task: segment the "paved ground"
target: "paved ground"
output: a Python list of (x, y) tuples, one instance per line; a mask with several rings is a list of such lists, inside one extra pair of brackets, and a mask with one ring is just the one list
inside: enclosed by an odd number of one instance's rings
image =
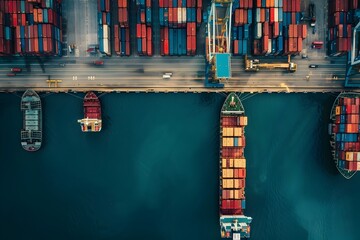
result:
[[(134, 56), (130, 57), (119, 57), (115, 56), (103, 58), (105, 65), (99, 68), (90, 63), (98, 58), (88, 57), (86, 51), (88, 44), (97, 43), (97, 0), (80, 0), (76, 1), (64, 0), (64, 17), (67, 22), (66, 34), (65, 38), (68, 44), (75, 43), (79, 50), (79, 58), (72, 55), (62, 58), (0, 58), (0, 83), (1, 89), (6, 90), (28, 88), (47, 89), (46, 79), (62, 79), (59, 89), (47, 88), (51, 90), (66, 91), (70, 89), (99, 89), (103, 91), (133, 89), (144, 91), (153, 89), (157, 91), (166, 90), (177, 90), (212, 91), (203, 87), (205, 63), (204, 57), (200, 56), (190, 57), (164, 57), (156, 56), (151, 58)], [(315, 35), (310, 31), (304, 50), (308, 55), (310, 59), (302, 59), (299, 55), (292, 60), (298, 64), (298, 71), (292, 74), (281, 71), (263, 71), (256, 73), (249, 73), (244, 71), (244, 62), (243, 57), (232, 57), (232, 79), (226, 82), (225, 89), (216, 91), (228, 91), (235, 89), (242, 91), (331, 91), (342, 89), (345, 70), (345, 58), (327, 58), (324, 50), (314, 50), (309, 47), (313, 40), (321, 40), (325, 41), (327, 17), (325, 12), (326, 0), (316, 1), (317, 31)], [(10, 68), (16, 66), (24, 68), (24, 72), (14, 77), (7, 77)], [(154, 41), (155, 53), (158, 53), (159, 42), (159, 32), (155, 31)], [(163, 72), (173, 72), (173, 77), (169, 80), (162, 79)], [(306, 13), (309, 0), (303, 0), (302, 7)], [(308, 64), (316, 64), (320, 66), (316, 69), (310, 69)], [(198, 48), (203, 49), (203, 44), (198, 40)], [(331, 79), (333, 74), (338, 75), (338, 80)], [(65, 67), (61, 67), (59, 63), (66, 63)], [(132, 30), (132, 39), (136, 33)], [(136, 8), (132, 8), (134, 13)]]

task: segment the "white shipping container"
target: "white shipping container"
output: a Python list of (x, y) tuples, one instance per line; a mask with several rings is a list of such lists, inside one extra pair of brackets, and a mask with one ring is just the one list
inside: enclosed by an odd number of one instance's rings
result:
[(181, 8), (177, 8), (178, 14), (178, 23), (182, 23), (182, 13)]
[(110, 37), (110, 27), (107, 25), (103, 25), (103, 38), (105, 39), (109, 39)]
[(275, 0), (274, 3), (274, 7), (277, 7), (275, 8), (279, 7), (279, 0)]
[(360, 152), (357, 152), (357, 161), (360, 161)]
[(104, 51), (104, 53), (108, 54), (109, 56), (110, 54), (110, 46), (109, 48), (110, 44), (110, 40), (108, 39), (103, 39)]
[(256, 8), (256, 22), (260, 22), (261, 17), (259, 16), (261, 16), (260, 11), (261, 9), (260, 8)]
[(256, 33), (255, 37), (256, 39), (260, 39), (262, 35), (262, 23), (258, 22), (260, 23), (257, 23), (256, 28)]
[(278, 0), (278, 7), (281, 8), (283, 7), (283, 0)]
[(278, 11), (279, 9), (278, 8), (274, 8), (274, 22), (278, 22)]
[(186, 8), (182, 8), (182, 17), (183, 23), (186, 23), (187, 16), (186, 13)]
[(268, 49), (267, 54), (270, 54), (272, 50), (272, 39), (268, 39)]

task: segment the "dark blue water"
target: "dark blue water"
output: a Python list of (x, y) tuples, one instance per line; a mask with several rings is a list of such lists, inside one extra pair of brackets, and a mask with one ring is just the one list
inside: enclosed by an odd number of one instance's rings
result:
[[(44, 143), (40, 151), (31, 154), (21, 149), (19, 138), (22, 121), (19, 94), (0, 94), (2, 134), (0, 141), (0, 239), (219, 239), (218, 214), (218, 132), (219, 110), (226, 96), (219, 94), (108, 94), (101, 97), (103, 108), (103, 131), (97, 134), (82, 133), (76, 120), (82, 117), (82, 99), (68, 94), (55, 94), (43, 95), (44, 121)], [(360, 182), (360, 174), (347, 181), (338, 173), (331, 159), (326, 126), (330, 109), (334, 96), (322, 94), (260, 94), (244, 100), (244, 104), (250, 122), (246, 130), (248, 167), (246, 189), (248, 215), (253, 217), (252, 239), (359, 239), (360, 230), (357, 226), (360, 211), (358, 187)]]

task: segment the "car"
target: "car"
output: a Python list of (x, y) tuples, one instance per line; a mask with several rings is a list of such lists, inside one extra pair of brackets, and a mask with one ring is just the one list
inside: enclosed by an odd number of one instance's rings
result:
[(312, 64), (308, 66), (310, 67), (308, 68), (318, 68), (318, 65)]
[(169, 75), (165, 74), (161, 77), (163, 77), (163, 79), (170, 79), (172, 77)]
[(7, 73), (8, 78), (9, 77), (13, 77), (16, 76), (16, 73), (12, 73), (14, 72), (10, 73)]
[(67, 65), (64, 63), (60, 63), (59, 66), (64, 67)]
[(97, 60), (93, 62), (93, 64), (99, 66), (104, 65), (104, 61), (100, 60)]
[(302, 59), (308, 59), (308, 56), (306, 54), (302, 54)]
[(314, 35), (316, 32), (316, 28), (314, 26), (312, 32)]
[(171, 72), (166, 72), (168, 73), (164, 73), (164, 75), (168, 75), (171, 76), (174, 74)]
[(11, 72), (19, 73), (23, 71), (22, 70), (21, 68), (14, 67), (16, 68), (11, 68)]

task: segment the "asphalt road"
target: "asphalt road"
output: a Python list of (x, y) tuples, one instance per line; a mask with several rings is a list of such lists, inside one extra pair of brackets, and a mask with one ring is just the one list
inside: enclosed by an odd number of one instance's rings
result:
[[(6, 90), (28, 88), (48, 88), (46, 80), (51, 79), (62, 80), (58, 90), (77, 88), (91, 89), (102, 88), (112, 89), (125, 88), (134, 88), (142, 90), (162, 88), (177, 89), (196, 89), (201, 90), (204, 86), (204, 66), (205, 62), (203, 57), (154, 57), (150, 58), (136, 57), (125, 58), (113, 57), (104, 59), (104, 66), (96, 66), (91, 63), (96, 58), (66, 58), (50, 59), (40, 64), (37, 60), (29, 59), (27, 65), (22, 57), (6, 61), (0, 60), (0, 88)], [(253, 89), (263, 89), (260, 91), (275, 89), (286, 89), (286, 91), (305, 91), (302, 89), (317, 89), (321, 91), (331, 91), (335, 89), (342, 89), (345, 70), (345, 61), (338, 61), (332, 63), (327, 59), (321, 59), (307, 60), (298, 58), (293, 60), (299, 65), (296, 73), (290, 73), (280, 70), (265, 70), (254, 73), (244, 72), (244, 59), (237, 57), (232, 57), (232, 78), (225, 83), (225, 89), (235, 88), (244, 91), (253, 91)], [(18, 67), (23, 68), (23, 72), (14, 77), (9, 77), (5, 74), (10, 72), (10, 67)], [(163, 72), (172, 72), (173, 76), (169, 79), (162, 79)], [(316, 64), (320, 67), (313, 69), (309, 68), (309, 64)], [(337, 80), (332, 79), (333, 74), (338, 76)], [(66, 63), (64, 67), (60, 67), (60, 63)]]

